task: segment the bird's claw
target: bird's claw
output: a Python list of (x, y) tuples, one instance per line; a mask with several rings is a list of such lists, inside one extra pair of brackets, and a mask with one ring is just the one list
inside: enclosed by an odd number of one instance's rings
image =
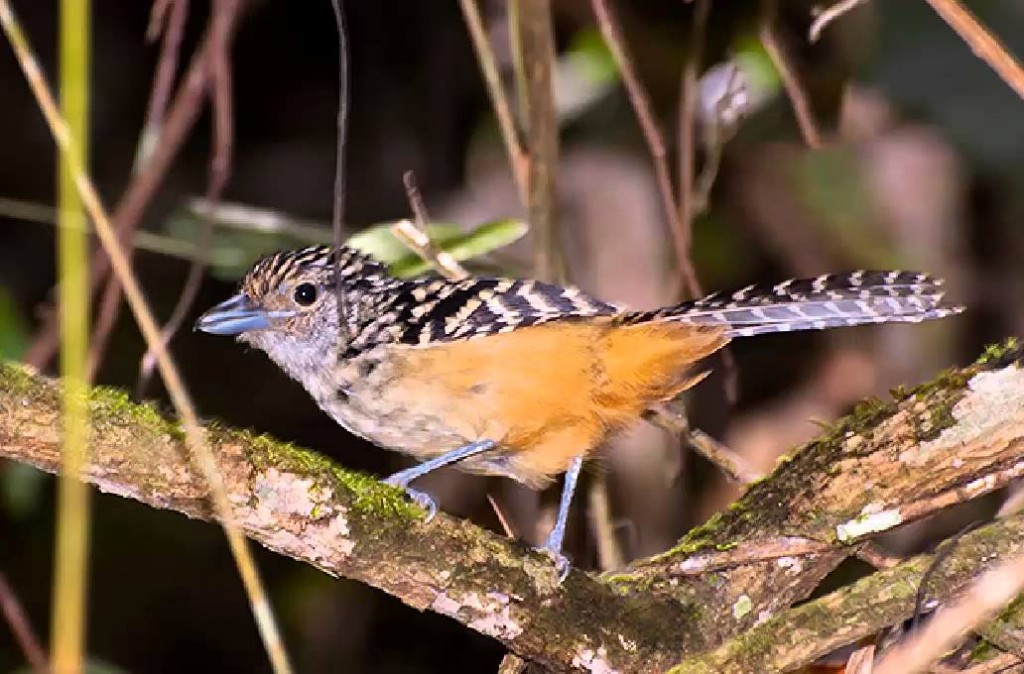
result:
[(557, 572), (560, 585), (567, 577), (571, 569), (570, 559), (559, 551), (545, 545), (534, 549), (545, 555), (551, 559)]
[(403, 490), (408, 498), (428, 512), (425, 522), (429, 522), (436, 516), (438, 509), (436, 502), (430, 495), (425, 492), (411, 488), (397, 480), (385, 479), (385, 483)]

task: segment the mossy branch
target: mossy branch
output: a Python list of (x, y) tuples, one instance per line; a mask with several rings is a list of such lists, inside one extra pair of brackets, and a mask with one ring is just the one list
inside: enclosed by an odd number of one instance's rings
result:
[[(207, 428), (209, 445), (217, 459), (237, 525), (250, 537), (270, 549), (312, 565), (332, 575), (348, 577), (378, 587), (416, 608), (448, 615), (472, 629), (494, 637), (525, 658), (562, 671), (575, 663), (603, 663), (615, 671), (641, 671), (652, 662), (667, 669), (678, 657), (680, 634), (695, 633), (691, 615), (671, 598), (618, 595), (611, 586), (575, 570), (561, 587), (551, 561), (515, 542), (441, 513), (428, 524), (399, 491), (368, 476), (347, 471), (313, 452), (261, 436), (216, 425)], [(86, 479), (103, 491), (208, 521), (213, 515), (203, 481), (188, 461), (182, 429), (148, 406), (133, 404), (117, 390), (96, 387), (89, 394), (92, 431)], [(19, 365), (0, 364), (0, 456), (27, 463), (51, 473), (60, 467), (60, 401), (58, 384)], [(692, 647), (704, 647), (696, 637), (681, 640)]]
[[(237, 521), (248, 536), (271, 549), (324, 570), (378, 587), (415, 607), (450, 616), (470, 628), (500, 640), (517, 654), (555, 670), (664, 671), (682, 662), (692, 672), (707, 663), (800, 663), (827, 649), (905, 618), (908, 592), (927, 560), (911, 561), (796, 610), (789, 607), (807, 596), (826, 573), (870, 537), (948, 506), (985, 494), (1024, 474), (1024, 373), (1016, 342), (992, 349), (973, 366), (949, 372), (915, 390), (897, 391), (892, 402), (867, 403), (815, 441), (795, 450), (769, 477), (751, 486), (739, 501), (664, 554), (637, 563), (627, 573), (598, 577), (576, 571), (559, 587), (550, 561), (507, 539), (441, 513), (430, 524), (399, 492), (367, 476), (347, 471), (312, 452), (264, 437), (215, 425), (207, 429)], [(212, 515), (203, 481), (190, 468), (180, 428), (147, 406), (132, 404), (118, 391), (96, 388), (88, 395), (93, 424), (87, 479), (102, 490), (206, 520)], [(17, 365), (0, 365), (0, 455), (55, 473), (59, 467), (59, 386)], [(931, 596), (948, 598), (970, 575), (1018, 545), (1020, 521), (1011, 518), (971, 535), (948, 562)], [(805, 612), (828, 601), (842, 602), (844, 631), (805, 631), (800, 645), (782, 638), (807, 620)]]

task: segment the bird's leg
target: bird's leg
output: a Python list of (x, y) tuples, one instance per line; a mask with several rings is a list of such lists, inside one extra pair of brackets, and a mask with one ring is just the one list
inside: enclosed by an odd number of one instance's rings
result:
[(561, 551), (571, 504), (583, 463), (583, 456), (573, 458), (565, 475), (559, 506), (555, 523), (545, 542), (539, 550), (550, 556), (554, 561), (559, 574), (559, 579), (564, 580), (570, 569), (570, 564), (568, 559)]
[(412, 481), (435, 470), (458, 462), (490, 450), (495, 446), (494, 441), (484, 440), (462, 446), (404, 470), (395, 473), (386, 478), (384, 483), (403, 489), (412, 500), (428, 511), (427, 521), (431, 520), (437, 512), (437, 506), (433, 498), (424, 492), (413, 489), (408, 486)]

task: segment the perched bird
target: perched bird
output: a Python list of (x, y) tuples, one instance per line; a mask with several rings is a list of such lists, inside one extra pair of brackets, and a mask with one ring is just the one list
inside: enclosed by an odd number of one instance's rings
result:
[(527, 280), (475, 277), (454, 281), (432, 276), (407, 281), (391, 276), (385, 266), (353, 248), (318, 246), (264, 256), (245, 275), (238, 294), (201, 315), (195, 328), (212, 334), (231, 335), (261, 350), (309, 392), (321, 408), (346, 429), (381, 446), (411, 455), (423, 462), (386, 479), (434, 514), (436, 507), (429, 495), (408, 487), (412, 480), (450, 463), (473, 473), (505, 476), (537, 489), (566, 473), (556, 524), (543, 547), (565, 573), (569, 564), (560, 552), (569, 508), (584, 458), (608, 437), (638, 420), (648, 408), (673, 398), (705, 376), (693, 366), (737, 337), (873, 323), (914, 322), (957, 314), (963, 307), (942, 303), (941, 282), (924, 274), (900, 271), (861, 271), (745, 288), (730, 295), (720, 293), (653, 311), (632, 311), (595, 299), (574, 288)]

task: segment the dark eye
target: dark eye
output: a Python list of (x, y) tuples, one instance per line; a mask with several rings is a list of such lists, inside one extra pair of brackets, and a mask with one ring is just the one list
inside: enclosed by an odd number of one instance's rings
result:
[(312, 283), (302, 283), (295, 288), (294, 293), (294, 300), (299, 304), (303, 306), (308, 306), (314, 303), (317, 297), (317, 289)]

